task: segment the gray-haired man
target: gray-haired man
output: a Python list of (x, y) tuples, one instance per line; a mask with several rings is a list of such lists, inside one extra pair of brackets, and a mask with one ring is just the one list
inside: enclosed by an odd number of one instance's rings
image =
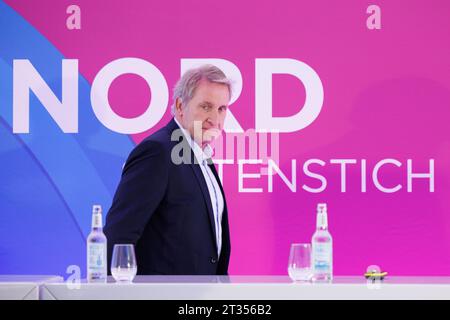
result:
[(222, 131), (231, 95), (231, 84), (222, 71), (213, 65), (205, 65), (198, 68), (187, 71), (177, 83), (174, 90), (172, 112), (174, 117), (165, 127), (143, 140), (130, 154), (124, 167), (121, 179), (106, 219), (105, 232), (108, 239), (108, 257), (110, 262), (114, 244), (123, 243), (135, 243), (138, 266), (138, 274), (201, 274), (222, 275), (227, 274), (231, 247), (230, 242), (227, 208), (223, 189), (215, 168), (211, 160), (211, 148), (209, 144)]

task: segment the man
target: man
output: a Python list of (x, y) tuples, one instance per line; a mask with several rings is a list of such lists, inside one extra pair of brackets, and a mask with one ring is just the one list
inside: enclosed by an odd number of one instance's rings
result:
[(187, 71), (177, 83), (174, 90), (172, 112), (175, 116), (167, 125), (144, 140), (130, 153), (123, 170), (122, 176), (106, 219), (104, 230), (108, 240), (108, 270), (110, 266), (114, 244), (130, 243), (135, 244), (138, 274), (227, 275), (230, 253), (230, 241), (227, 209), (224, 192), (216, 170), (210, 158), (212, 151), (210, 144), (220, 133), (223, 127), (231, 94), (231, 84), (222, 71), (215, 66), (206, 65), (201, 67)]

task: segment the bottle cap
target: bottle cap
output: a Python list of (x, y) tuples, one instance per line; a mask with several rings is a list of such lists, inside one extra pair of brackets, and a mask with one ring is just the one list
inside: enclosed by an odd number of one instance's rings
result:
[(319, 203), (317, 206), (317, 211), (320, 212), (325, 212), (326, 214), (327, 208), (327, 204), (325, 203)]
[(93, 205), (92, 223), (91, 224), (92, 228), (102, 228), (102, 209), (101, 205)]
[(319, 228), (328, 228), (327, 209), (327, 207), (326, 203), (319, 203), (317, 206), (317, 216), (316, 227)]
[(101, 205), (93, 205), (93, 214), (102, 214), (102, 209)]

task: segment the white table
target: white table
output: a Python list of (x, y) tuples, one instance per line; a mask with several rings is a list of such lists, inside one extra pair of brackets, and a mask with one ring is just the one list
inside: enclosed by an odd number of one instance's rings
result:
[(388, 277), (381, 283), (368, 283), (364, 277), (335, 277), (332, 283), (293, 283), (288, 276), (232, 276), (228, 277), (220, 276), (137, 276), (132, 284), (117, 284), (110, 277), (105, 284), (80, 283), (78, 288), (71, 288), (63, 283), (46, 283), (41, 286), (41, 299), (139, 299), (162, 300), (282, 300), (320, 299), (331, 300), (355, 299), (359, 300), (384, 299), (450, 299), (450, 277)]
[(31, 275), (0, 275), (0, 300), (39, 300), (39, 286), (44, 283), (61, 282), (63, 281), (63, 278), (59, 276)]

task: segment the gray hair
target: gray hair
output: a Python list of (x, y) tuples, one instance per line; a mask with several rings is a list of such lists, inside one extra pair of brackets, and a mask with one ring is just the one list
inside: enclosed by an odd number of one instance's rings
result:
[(175, 111), (176, 101), (180, 97), (184, 105), (187, 105), (194, 95), (197, 88), (201, 80), (206, 80), (212, 83), (225, 84), (228, 88), (231, 99), (232, 87), (231, 80), (226, 77), (222, 70), (215, 66), (210, 64), (206, 64), (201, 66), (197, 68), (191, 69), (185, 72), (175, 85), (173, 95), (173, 103), (171, 107), (172, 115), (175, 115)]

